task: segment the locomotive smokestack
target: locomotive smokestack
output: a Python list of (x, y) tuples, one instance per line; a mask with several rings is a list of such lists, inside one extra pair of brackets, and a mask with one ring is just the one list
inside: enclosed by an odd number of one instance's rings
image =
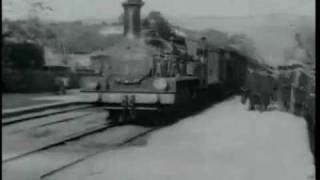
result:
[(142, 0), (127, 0), (122, 4), (124, 8), (124, 35), (129, 38), (139, 38), (141, 29), (141, 23), (140, 10), (144, 3)]

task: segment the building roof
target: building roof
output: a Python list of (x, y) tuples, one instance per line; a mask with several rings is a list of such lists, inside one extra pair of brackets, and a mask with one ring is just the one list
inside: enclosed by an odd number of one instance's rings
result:
[(68, 66), (76, 69), (92, 69), (91, 54), (70, 54), (72, 55), (68, 55)]
[(47, 47), (45, 47), (44, 50), (44, 54), (45, 66), (53, 66), (68, 67), (68, 63), (67, 58), (66, 56), (60, 53), (59, 53), (52, 49)]

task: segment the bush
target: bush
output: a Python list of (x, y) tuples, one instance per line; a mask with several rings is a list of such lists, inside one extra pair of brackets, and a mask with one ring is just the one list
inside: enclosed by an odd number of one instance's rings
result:
[(80, 77), (79, 76), (75, 74), (71, 74), (70, 76), (69, 87), (67, 88), (73, 89), (80, 88), (80, 82), (79, 84), (80, 80)]
[(8, 57), (6, 57), (8, 61), (12, 64), (14, 68), (29, 69), (41, 69), (43, 66), (45, 62), (44, 61), (44, 53), (43, 48), (35, 44), (29, 43), (13, 43), (11, 44), (6, 44), (6, 50), (10, 52), (11, 53), (6, 52), (6, 53)]
[(4, 92), (26, 93), (52, 92), (56, 89), (55, 84), (55, 77), (52, 73), (44, 71), (45, 70), (22, 70), (24, 71), (14, 70), (10, 69), (10, 70), (7, 69), (2, 72), (2, 80), (3, 88)]

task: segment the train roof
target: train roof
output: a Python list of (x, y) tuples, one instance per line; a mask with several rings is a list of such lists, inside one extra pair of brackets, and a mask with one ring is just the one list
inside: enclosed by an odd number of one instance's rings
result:
[[(242, 60), (245, 59), (248, 63), (257, 68), (264, 69), (268, 69), (266, 66), (261, 63), (256, 59), (245, 54), (240, 52), (238, 48), (233, 46), (216, 46), (209, 43), (207, 43), (207, 45), (209, 49), (209, 51), (214, 52), (228, 52), (236, 55), (243, 58)], [(186, 42), (189, 53), (193, 54), (191, 55), (196, 55), (196, 50), (198, 47), (199, 43), (201, 43), (201, 40), (196, 40), (188, 38), (186, 38)]]

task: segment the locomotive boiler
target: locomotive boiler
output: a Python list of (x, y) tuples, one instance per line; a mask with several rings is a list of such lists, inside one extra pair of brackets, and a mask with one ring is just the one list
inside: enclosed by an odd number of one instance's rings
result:
[(102, 73), (102, 77), (97, 85), (95, 93), (99, 94), (98, 102), (108, 110), (110, 114), (109, 118), (112, 122), (121, 123), (137, 120), (140, 114), (155, 113), (170, 113), (178, 111), (185, 111), (196, 107), (216, 97), (220, 97), (225, 91), (237, 91), (244, 80), (246, 66), (247, 66), (243, 57), (231, 50), (210, 47), (204, 37), (197, 42), (196, 54), (192, 56), (189, 48), (186, 43), (187, 39), (178, 35), (174, 35), (168, 40), (162, 38), (153, 31), (142, 31), (140, 21), (140, 10), (143, 5), (142, 0), (128, 0), (122, 4), (125, 10), (124, 17), (124, 35), (118, 43), (107, 50), (95, 55), (91, 58), (101, 62), (99, 68)]

